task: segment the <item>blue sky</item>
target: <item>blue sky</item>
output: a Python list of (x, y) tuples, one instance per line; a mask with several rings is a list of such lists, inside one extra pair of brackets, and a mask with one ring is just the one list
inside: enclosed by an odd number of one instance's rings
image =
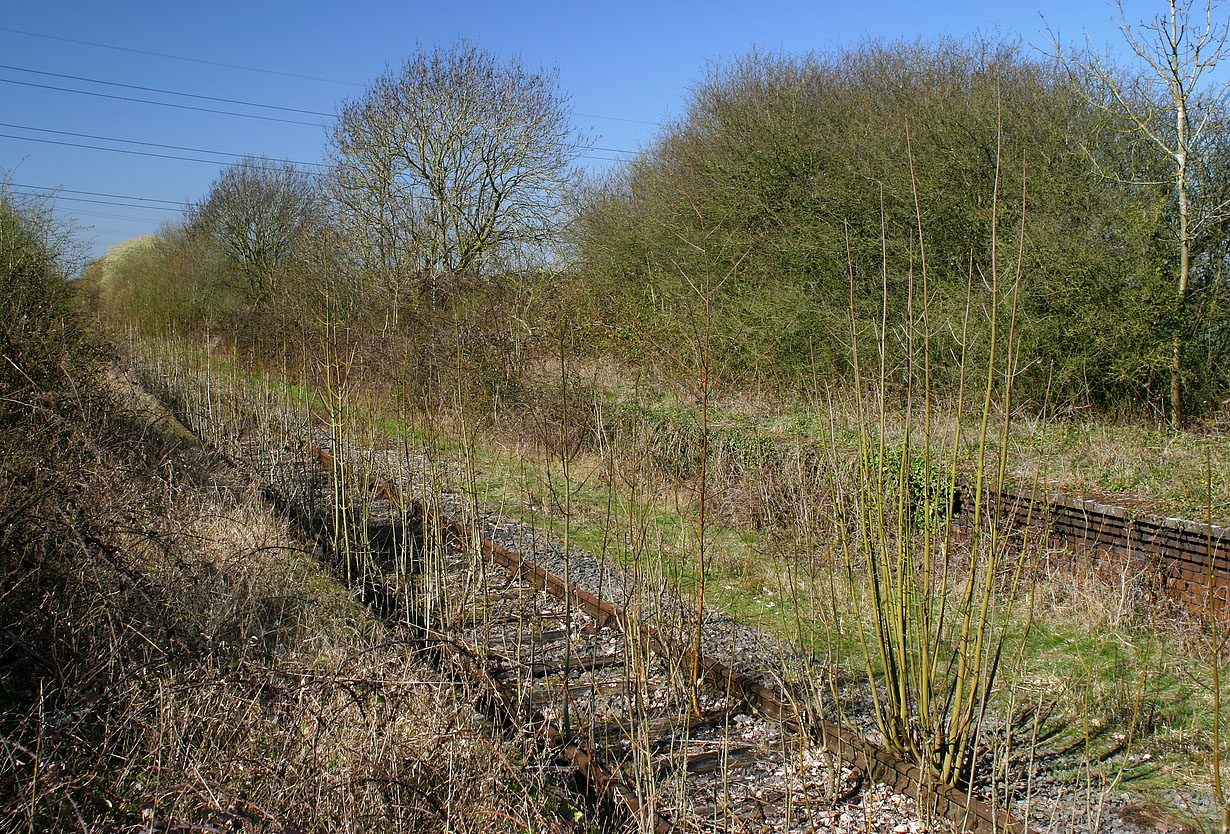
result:
[[(702, 76), (707, 63), (759, 48), (799, 52), (856, 44), (863, 39), (998, 33), (1044, 49), (1046, 24), (1068, 39), (1089, 37), (1098, 46), (1120, 45), (1113, 6), (1097, 0), (932, 3), (883, 0), (828, 2), (626, 2), (615, 4), (483, 2), (277, 2), (55, 2), (8, 4), (0, 21), (0, 167), (16, 190), (60, 189), (56, 210), (77, 223), (94, 256), (120, 240), (155, 231), (163, 221), (175, 219), (182, 202), (201, 199), (221, 168), (244, 153), (318, 164), (322, 160), (329, 115), (345, 97), (359, 95), (368, 81), (416, 50), (465, 36), (502, 55), (519, 55), (526, 64), (558, 66), (561, 88), (573, 98), (577, 123), (600, 147), (632, 152), (653, 141), (659, 122), (679, 115), (689, 87)], [(139, 99), (282, 118), (279, 122), (123, 100)], [(1132, 22), (1163, 12), (1165, 3), (1131, 1), (1125, 7)], [(294, 110), (272, 111), (153, 90), (276, 105)], [(583, 164), (599, 170), (625, 154), (596, 150)], [(207, 160), (200, 162), (137, 154), (132, 151)], [(79, 147), (72, 144), (125, 149), (127, 154)], [(106, 94), (89, 96), (52, 87)]]

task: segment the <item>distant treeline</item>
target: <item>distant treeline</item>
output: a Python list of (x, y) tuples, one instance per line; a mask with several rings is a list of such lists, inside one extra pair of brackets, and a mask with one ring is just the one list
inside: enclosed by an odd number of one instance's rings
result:
[[(1018, 394), (1033, 400), (1094, 405), (1109, 412), (1166, 413), (1178, 344), (1184, 411), (1197, 415), (1218, 411), (1230, 393), (1230, 286), (1224, 269), (1230, 250), (1230, 146), (1224, 121), (1213, 122), (1190, 159), (1190, 279), (1179, 292), (1179, 212), (1172, 158), (1105, 98), (1106, 79), (1090, 79), (1074, 63), (1043, 58), (1015, 43), (975, 39), (877, 43), (821, 54), (754, 53), (713, 65), (689, 93), (685, 113), (632, 161), (598, 182), (573, 176), (579, 141), (556, 121), (544, 134), (491, 141), (502, 116), (568, 112), (552, 74), (492, 64), (519, 79), (468, 123), (481, 140), (458, 158), (422, 157), (422, 139), (449, 133), (449, 118), (426, 119), (409, 103), (423, 99), (422, 76), (454, 60), (453, 85), (490, 56), (466, 44), (410, 61), (343, 106), (326, 175), (311, 178), (285, 164), (253, 159), (226, 171), (184, 223), (99, 261), (86, 274), (97, 307), (113, 320), (232, 335), (240, 342), (303, 339), (322, 322), (337, 319), (380, 339), (452, 338), (499, 364), (522, 349), (545, 350), (566, 329), (568, 348), (666, 368), (703, 338), (726, 378), (787, 388), (803, 377), (833, 379), (848, 374), (852, 338), (885, 344), (892, 380), (928, 371), (933, 382), (957, 386), (961, 363), (983, 363), (993, 288), (1002, 293), (998, 324), (1008, 327), (1017, 281)], [(1167, 101), (1140, 101), (1157, 131), (1167, 131)], [(505, 179), (455, 184), (465, 166), (499, 173)], [(1123, 68), (1119, 90), (1146, 90)]]

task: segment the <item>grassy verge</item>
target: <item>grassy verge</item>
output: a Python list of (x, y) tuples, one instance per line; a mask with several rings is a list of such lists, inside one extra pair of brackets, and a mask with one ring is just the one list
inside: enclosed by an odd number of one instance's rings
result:
[[(1230, 523), (1230, 433), (1225, 425), (1213, 424), (1182, 432), (1130, 423), (1119, 424), (1077, 417), (1059, 418), (1022, 414), (1014, 415), (1008, 435), (1009, 477), (1031, 486), (1036, 477), (1048, 490), (1131, 502), (1148, 512), (1204, 520), (1209, 498), (1205, 474), (1206, 454), (1211, 454), (1213, 470), (1212, 497), (1214, 518)], [(828, 414), (820, 414), (804, 400), (755, 400), (740, 395), (719, 400), (710, 419), (721, 442), (730, 446), (728, 453), (754, 468), (769, 456), (768, 447), (787, 449), (794, 445), (829, 443)], [(622, 406), (623, 411), (637, 410), (641, 419), (655, 425), (664, 442), (683, 443), (699, 422), (695, 409), (664, 393), (648, 402)], [(857, 434), (851, 412), (839, 409), (835, 434), (841, 453), (857, 455)], [(933, 417), (935, 438), (942, 440), (955, 434), (956, 418), (951, 408), (939, 407)], [(890, 412), (887, 433), (890, 440), (899, 436), (901, 417)], [(974, 435), (967, 430), (977, 422), (968, 414), (964, 419), (966, 443)], [(999, 437), (999, 420), (993, 416), (990, 435)], [(623, 389), (613, 388), (607, 395), (617, 402)], [(972, 448), (963, 449), (964, 460), (972, 458)]]

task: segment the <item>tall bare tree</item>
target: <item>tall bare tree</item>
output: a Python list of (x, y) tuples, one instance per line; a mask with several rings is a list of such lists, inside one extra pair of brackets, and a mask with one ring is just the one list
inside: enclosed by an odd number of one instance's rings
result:
[(189, 209), (188, 230), (204, 236), (216, 246), (232, 280), (251, 302), (261, 305), (267, 302), (283, 269), (297, 253), (310, 231), (320, 222), (323, 215), (321, 199), (311, 176), (289, 162), (250, 157), (224, 170), (211, 187), (205, 199)]
[(1174, 303), (1174, 331), (1170, 361), (1170, 419), (1176, 429), (1183, 421), (1183, 380), (1189, 297), (1192, 289), (1192, 249), (1203, 229), (1225, 214), (1225, 184), (1205, 182), (1199, 178), (1224, 126), (1230, 84), (1208, 85), (1209, 77), (1228, 55), (1228, 24), (1217, 16), (1220, 1), (1169, 0), (1168, 11), (1136, 26), (1129, 22), (1121, 0), (1118, 4), (1120, 29), (1130, 50), (1146, 67), (1140, 74), (1126, 74), (1090, 47), (1080, 54), (1065, 54), (1057, 38), (1053, 40), (1062, 59), (1083, 78), (1091, 102), (1126, 121), (1171, 160), (1168, 183), (1174, 194), (1177, 218), (1175, 237), (1178, 259)]
[(571, 166), (586, 144), (572, 128), (570, 99), (558, 91), (558, 71), (526, 68), (518, 59), (505, 61), (465, 40), (446, 49), (420, 50), (399, 69), (377, 78), (360, 98), (344, 102), (331, 137), (332, 193), (369, 269), (377, 275), (395, 313), (399, 297), (418, 280), (433, 288), (440, 276), (452, 273), (482, 274), (496, 268), (504, 258), (549, 244), (557, 230), (564, 187), (571, 178)]

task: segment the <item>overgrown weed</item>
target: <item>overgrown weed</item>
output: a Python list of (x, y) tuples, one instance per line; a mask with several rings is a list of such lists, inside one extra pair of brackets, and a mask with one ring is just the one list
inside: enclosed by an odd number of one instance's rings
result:
[[(1016, 714), (1014, 704), (1042, 704), (1036, 718), (1012, 731), (1018, 747), (1006, 754), (1018, 783), (1046, 772), (1051, 786), (1082, 780), (1090, 802), (1114, 790), (1173, 800), (1175, 787), (1189, 783), (1210, 752), (1198, 739), (1208, 731), (1211, 709), (1192, 676), (1195, 663), (1184, 649), (1197, 643), (1191, 624), (1163, 617), (1159, 632), (1152, 632), (1148, 589), (1130, 580), (1111, 582), (1096, 575), (1076, 575), (1058, 559), (1054, 567), (1038, 570), (1032, 603), (1036, 615), (1018, 669), (1005, 677), (1000, 713), (988, 729), (987, 744), (1006, 747), (996, 728)], [(415, 426), (407, 413), (382, 414), (356, 407), (350, 415), (361, 424), (354, 433), (397, 448), (407, 442), (453, 474), (439, 483), (447, 489), (462, 486), (476, 498), (532, 525), (563, 532), (566, 512), (572, 545), (615, 559), (685, 596), (694, 588), (693, 563), (686, 557), (691, 487), (686, 480), (656, 464), (660, 440), (653, 430), (597, 431), (610, 425), (600, 417), (582, 418), (594, 437), (570, 460), (570, 478), (564, 479), (557, 459), (530, 434), (479, 416), (461, 444), (451, 426), (453, 406), (439, 408), (428, 427)], [(854, 718), (860, 697), (850, 685), (849, 660), (857, 654), (849, 614), (833, 617), (823, 611), (853, 611), (854, 601), (845, 590), (834, 594), (830, 577), (842, 562), (831, 546), (834, 520), (823, 508), (832, 503), (829, 471), (853, 475), (860, 458), (837, 449), (837, 467), (797, 454), (787, 455), (774, 473), (739, 473), (750, 490), (770, 484), (784, 509), (775, 523), (758, 525), (722, 511), (708, 533), (713, 550), (708, 566), (710, 598), (728, 612), (790, 641), (815, 662), (826, 710), (842, 702)], [(720, 481), (713, 503), (721, 508), (725, 489), (736, 495), (735, 477)], [(1177, 648), (1163, 653), (1147, 648), (1149, 640)], [(1090, 733), (1074, 732), (1091, 714)], [(1130, 748), (1114, 736), (1131, 733)], [(1004, 626), (1011, 632), (1022, 624), (1011, 620)], [(831, 689), (823, 680), (845, 681)]]
[(159, 416), (141, 413), (100, 374), (84, 396), (71, 398), (58, 412), (54, 431), (24, 435), (20, 448), (6, 435), (5, 468), (24, 488), (5, 492), (4, 588), (0, 610), (5, 635), (0, 764), (0, 822), (12, 830), (110, 830), (180, 826), (264, 831), (533, 830), (549, 826), (543, 807), (550, 802), (535, 762), (511, 760), (491, 738), (467, 695), (431, 667), (405, 636), (379, 623), (315, 561), (310, 544), (295, 536), (247, 483)]

